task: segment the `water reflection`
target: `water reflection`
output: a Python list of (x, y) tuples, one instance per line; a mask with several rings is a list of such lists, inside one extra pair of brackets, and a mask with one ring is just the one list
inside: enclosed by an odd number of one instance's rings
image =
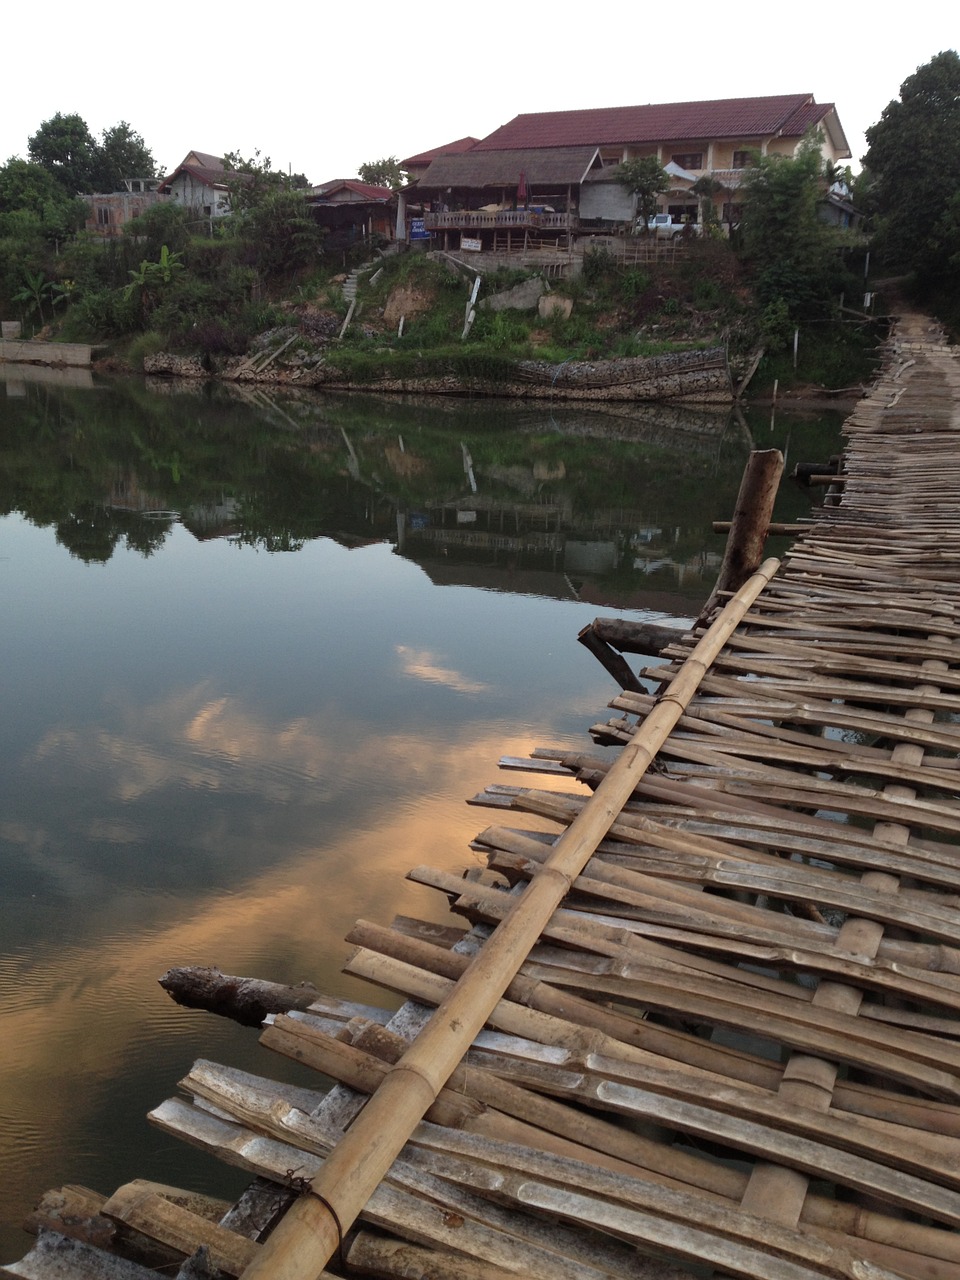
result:
[[(164, 545), (177, 521), (200, 541), (219, 538), (273, 552), (297, 550), (321, 535), (349, 547), (388, 539), (436, 580), (611, 603), (629, 607), (632, 594), (676, 584), (696, 595), (716, 568), (721, 542), (710, 533), (709, 520), (729, 517), (751, 435), (742, 416), (664, 407), (519, 409), (492, 402), (292, 397), (232, 386), (201, 387), (151, 380), (151, 390), (132, 380), (87, 396), (38, 383), (6, 406), (0, 469), (0, 511), (20, 511), (35, 524), (54, 527), (59, 545), (87, 563), (106, 563), (120, 546), (150, 556)], [(807, 423), (805, 447), (814, 457), (834, 439), (836, 423)], [(786, 489), (777, 515), (784, 519), (805, 506), (806, 498)], [(764, 434), (765, 447), (790, 434), (788, 425)], [(7, 373), (9, 389), (21, 376)]]
[[(107, 1192), (135, 1175), (231, 1193), (241, 1180), (147, 1128), (143, 1118), (200, 1053), (272, 1073), (293, 1070), (259, 1049), (251, 1033), (175, 1009), (156, 983), (170, 965), (201, 962), (357, 995), (361, 985), (340, 975), (345, 933), (359, 915), (386, 922), (398, 911), (442, 920), (443, 902), (402, 878), (418, 862), (460, 869), (485, 818), (462, 802), (496, 776), (496, 758), (546, 744), (582, 745), (613, 685), (574, 637), (604, 607), (688, 616), (708, 592), (720, 543), (708, 522), (730, 513), (748, 443), (741, 429), (710, 418), (531, 410), (460, 402), (436, 405), (360, 398), (313, 399), (168, 386), (157, 396), (137, 381), (83, 390), (20, 380), (23, 393), (0, 398), (0, 586), (6, 607), (2, 655), (8, 691), (0, 731), (0, 1262), (25, 1251), (16, 1225), (42, 1189), (72, 1180)], [(820, 426), (825, 445), (811, 445), (813, 457), (836, 450), (830, 427)], [(804, 507), (806, 495), (785, 492), (785, 518)]]

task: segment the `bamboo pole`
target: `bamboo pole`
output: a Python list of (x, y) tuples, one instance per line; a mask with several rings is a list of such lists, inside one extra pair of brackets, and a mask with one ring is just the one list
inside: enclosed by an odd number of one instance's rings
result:
[(243, 1275), (245, 1280), (315, 1280), (422, 1118), (473, 1041), (566, 893), (609, 829), (695, 693), (707, 670), (756, 598), (777, 571), (780, 561), (770, 558), (732, 597), (595, 791), (589, 804), (559, 839), (552, 854), (465, 973), (364, 1108), (311, 1183), (310, 1190), (295, 1203)]

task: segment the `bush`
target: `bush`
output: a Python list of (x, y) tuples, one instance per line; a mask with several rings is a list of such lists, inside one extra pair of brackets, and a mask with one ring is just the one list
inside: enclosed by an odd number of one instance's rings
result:
[(165, 350), (167, 345), (165, 338), (160, 334), (154, 331), (149, 331), (134, 338), (127, 349), (126, 358), (129, 364), (135, 369), (142, 372), (144, 367), (144, 361), (146, 357), (157, 354)]
[(95, 341), (104, 338), (120, 337), (136, 331), (141, 326), (141, 315), (138, 301), (134, 297), (126, 298), (120, 289), (102, 288), (90, 290), (71, 306), (62, 325), (61, 336), (68, 339)]
[(134, 255), (137, 259), (158, 260), (163, 244), (172, 253), (186, 251), (190, 241), (189, 223), (193, 211), (170, 201), (165, 201), (151, 206), (124, 227), (124, 238), (135, 245)]
[(497, 312), (479, 311), (470, 334), (474, 342), (479, 341), (493, 350), (500, 352), (516, 348), (525, 348), (529, 340), (529, 324), (515, 311), (504, 310)]
[(791, 341), (795, 326), (791, 318), (788, 304), (782, 299), (777, 299), (767, 304), (761, 312), (759, 323), (760, 339), (771, 354), (775, 354), (786, 349)]
[(617, 271), (616, 257), (605, 248), (587, 250), (583, 257), (583, 279), (589, 285), (598, 285)]

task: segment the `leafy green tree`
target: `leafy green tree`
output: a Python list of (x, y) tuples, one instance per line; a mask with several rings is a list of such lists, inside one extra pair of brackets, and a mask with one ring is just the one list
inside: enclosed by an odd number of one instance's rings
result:
[(77, 114), (64, 115), (58, 112), (54, 117), (42, 123), (37, 132), (28, 139), (28, 152), (31, 160), (43, 166), (57, 181), (68, 196), (91, 192), (94, 187), (94, 177), (97, 161), (97, 144), (84, 120)]
[(874, 226), (877, 246), (891, 264), (917, 272), (922, 284), (941, 285), (943, 271), (960, 283), (960, 272), (954, 259), (960, 251), (960, 239), (955, 239), (956, 222), (950, 206), (960, 187), (960, 56), (953, 50), (939, 53), (902, 83), (899, 99), (889, 102), (879, 121), (865, 131), (869, 149), (863, 163), (873, 177), (869, 194), (876, 211)]
[(14, 157), (0, 168), (0, 310), (5, 304), (22, 303), (24, 298), (18, 296), (24, 287), (24, 272), (41, 273), (45, 277), (59, 274), (55, 253), (83, 224), (87, 209), (82, 201), (69, 197), (52, 175), (40, 165)]
[(124, 224), (123, 235), (126, 240), (135, 242), (142, 257), (158, 259), (162, 246), (166, 245), (172, 253), (186, 251), (190, 238), (190, 224), (193, 215), (190, 207), (171, 201), (166, 201), (149, 206), (139, 217)]
[(715, 199), (724, 189), (723, 184), (718, 180), (709, 175), (703, 175), (691, 186), (691, 193), (698, 198), (700, 209), (700, 221), (712, 234), (715, 228), (719, 235), (719, 219), (716, 212)]
[(93, 175), (94, 189), (101, 192), (111, 192), (123, 189), (123, 179), (132, 177), (151, 178), (158, 176), (156, 163), (143, 138), (125, 121), (121, 121), (116, 125), (103, 131), (101, 140), (96, 149)]
[(377, 160), (363, 163), (358, 166), (358, 177), (360, 181), (372, 185), (390, 188), (397, 191), (407, 183), (408, 177), (396, 156), (391, 155)]
[(322, 242), (322, 232), (310, 215), (301, 193), (294, 190), (280, 189), (272, 192), (244, 211), (239, 222), (240, 235), (250, 244), (257, 268), (265, 274), (283, 276), (314, 264)]
[(9, 213), (25, 209), (43, 219), (49, 209), (64, 205), (69, 200), (59, 183), (42, 165), (12, 156), (0, 170), (0, 213)]
[(240, 213), (253, 207), (274, 193), (288, 188), (290, 184), (287, 176), (280, 171), (272, 169), (270, 157), (261, 157), (259, 150), (255, 150), (253, 157), (245, 158), (238, 152), (225, 153), (223, 163), (228, 172), (227, 185), (231, 213)]
[(643, 234), (647, 234), (649, 221), (657, 211), (657, 197), (669, 188), (669, 177), (654, 155), (625, 161), (619, 166), (616, 176), (621, 185), (637, 197), (637, 216), (640, 221)]
[(840, 282), (843, 271), (831, 231), (817, 216), (824, 188), (820, 134), (812, 133), (803, 140), (794, 158), (775, 155), (759, 156), (754, 166), (747, 171), (743, 182), (744, 211), (742, 227), (744, 255), (760, 305), (765, 308), (782, 303), (792, 322), (823, 318), (844, 286)]

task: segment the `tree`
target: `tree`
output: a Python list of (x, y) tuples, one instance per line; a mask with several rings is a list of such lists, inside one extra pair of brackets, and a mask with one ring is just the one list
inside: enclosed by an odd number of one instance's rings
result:
[(83, 119), (77, 114), (63, 115), (58, 112), (54, 117), (42, 123), (37, 132), (28, 139), (28, 153), (31, 160), (43, 166), (57, 181), (67, 196), (91, 192), (94, 188), (93, 180), (97, 162), (97, 144)]
[(287, 188), (291, 183), (287, 176), (280, 171), (272, 169), (270, 157), (261, 157), (259, 150), (255, 150), (253, 158), (244, 159), (238, 151), (224, 154), (223, 163), (227, 173), (226, 181), (231, 212), (236, 213), (252, 208), (271, 195)]
[(323, 232), (310, 215), (301, 193), (295, 190), (279, 189), (269, 193), (240, 215), (239, 225), (240, 233), (250, 244), (258, 269), (269, 275), (288, 275), (304, 267), (315, 265), (322, 239)]
[(691, 193), (698, 198), (700, 209), (700, 221), (707, 230), (707, 234), (721, 234), (719, 228), (720, 222), (716, 211), (715, 200), (724, 190), (723, 184), (710, 175), (703, 175), (691, 186)]
[(190, 239), (190, 224), (193, 218), (193, 212), (190, 206), (170, 201), (151, 205), (137, 218), (126, 223), (123, 228), (124, 239), (136, 242), (137, 251), (149, 259), (156, 259), (165, 244), (171, 252), (182, 252), (187, 249)]
[(616, 176), (621, 185), (637, 197), (637, 216), (644, 234), (649, 232), (648, 222), (657, 211), (657, 197), (668, 189), (670, 180), (666, 172), (654, 155), (625, 161), (619, 166)]
[(10, 213), (21, 210), (26, 210), (42, 218), (49, 208), (63, 205), (69, 201), (58, 181), (42, 165), (13, 157), (0, 170), (0, 213)]
[(378, 160), (364, 163), (358, 166), (358, 177), (360, 181), (371, 185), (391, 188), (393, 190), (398, 190), (408, 182), (408, 175), (402, 168), (400, 163), (396, 156), (391, 155)]
[(744, 254), (761, 307), (784, 309), (791, 322), (823, 318), (841, 287), (838, 281), (842, 270), (829, 229), (819, 220), (818, 211), (824, 184), (820, 134), (815, 131), (803, 139), (794, 158), (776, 155), (760, 156), (745, 175), (742, 189), (744, 196), (743, 234)]
[(941, 286), (943, 271), (960, 281), (960, 271), (950, 260), (960, 252), (960, 240), (955, 240), (956, 221), (949, 205), (960, 187), (960, 56), (953, 50), (938, 54), (902, 83), (899, 100), (890, 101), (879, 121), (865, 131), (869, 149), (863, 163), (873, 176), (869, 194), (876, 210), (875, 231), (877, 246), (892, 264), (917, 271), (923, 285)]
[(93, 176), (95, 191), (110, 192), (123, 189), (122, 178), (152, 178), (157, 176), (157, 167), (152, 153), (139, 133), (135, 132), (126, 121), (121, 121), (116, 125), (103, 131), (101, 140), (96, 149)]

